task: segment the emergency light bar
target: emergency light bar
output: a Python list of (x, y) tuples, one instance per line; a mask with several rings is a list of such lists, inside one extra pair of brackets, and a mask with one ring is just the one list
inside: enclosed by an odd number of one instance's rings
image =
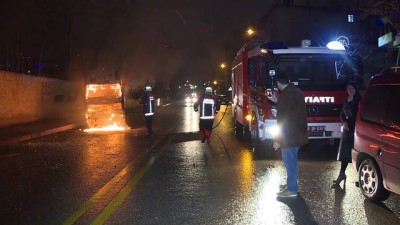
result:
[(310, 47), (304, 48), (300, 47), (296, 47), (296, 48), (283, 49), (279, 49), (273, 50), (273, 53), (276, 54), (347, 54), (347, 52), (343, 50), (333, 50), (328, 48), (322, 47)]
[(271, 50), (276, 49), (288, 49), (288, 45), (287, 47), (284, 43), (277, 41), (270, 41), (272, 42), (267, 42), (260, 45), (260, 48), (263, 49)]
[(333, 41), (329, 42), (326, 46), (328, 48), (334, 50), (345, 50), (345, 48), (343, 44), (341, 42), (337, 41)]

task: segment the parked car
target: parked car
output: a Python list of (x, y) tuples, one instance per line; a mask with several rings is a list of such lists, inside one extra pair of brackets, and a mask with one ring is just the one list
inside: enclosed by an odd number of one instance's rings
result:
[(223, 94), (219, 94), (218, 96), (217, 94), (217, 101), (218, 101), (220, 105), (228, 105), (230, 102), (228, 96)]
[(398, 103), (400, 98), (400, 71), (396, 70), (386, 70), (381, 74), (373, 76), (370, 81), (362, 99), (356, 121), (355, 140), (354, 147), (352, 151), (352, 162), (354, 167), (358, 173), (359, 180), (358, 184), (363, 195), (369, 200), (375, 202), (387, 200), (391, 192), (400, 194), (400, 104)]

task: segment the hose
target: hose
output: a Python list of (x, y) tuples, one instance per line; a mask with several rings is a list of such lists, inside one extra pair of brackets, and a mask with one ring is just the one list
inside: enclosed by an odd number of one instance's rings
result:
[(216, 125), (211, 128), (214, 129), (217, 127), (218, 127), (219, 123), (220, 124), (224, 117), (226, 113), (227, 109), (229, 106), (229, 104), (227, 104), (225, 108), (225, 110), (220, 120)]

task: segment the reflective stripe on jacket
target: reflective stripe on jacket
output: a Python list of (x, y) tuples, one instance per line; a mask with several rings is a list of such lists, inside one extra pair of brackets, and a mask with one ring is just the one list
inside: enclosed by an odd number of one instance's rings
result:
[(150, 95), (152, 94), (148, 94), (144, 96), (143, 96), (142, 100), (143, 106), (143, 111), (145, 116), (150, 116), (154, 115), (154, 96)]
[(200, 119), (214, 119), (215, 115), (218, 111), (219, 109), (219, 105), (217, 101), (215, 99), (213, 95), (206, 95), (208, 94), (201, 96), (198, 101), (194, 104), (194, 110), (197, 111), (198, 111), (200, 105)]
[(200, 110), (201, 108), (200, 115), (200, 119), (214, 119), (215, 113), (215, 100), (210, 98), (204, 98), (201, 104)]

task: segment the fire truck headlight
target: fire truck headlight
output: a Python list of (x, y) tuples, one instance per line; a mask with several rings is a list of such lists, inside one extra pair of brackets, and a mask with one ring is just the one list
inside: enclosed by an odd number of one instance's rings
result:
[(265, 130), (266, 132), (271, 134), (274, 138), (276, 136), (280, 133), (280, 129), (279, 126), (273, 126), (269, 127), (266, 127)]
[(273, 108), (271, 110), (272, 115), (275, 117), (277, 116), (277, 109)]
[(250, 122), (252, 118), (252, 115), (248, 114), (250, 115), (246, 115), (246, 120)]

